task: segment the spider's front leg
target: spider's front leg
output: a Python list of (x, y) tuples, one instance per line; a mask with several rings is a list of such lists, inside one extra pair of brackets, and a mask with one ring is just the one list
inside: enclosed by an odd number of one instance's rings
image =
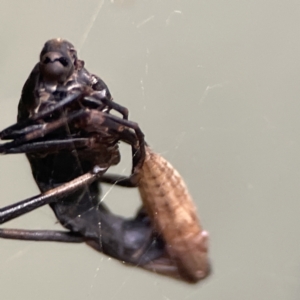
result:
[[(13, 139), (19, 139), (28, 134), (34, 131), (39, 130), (44, 130), (45, 123), (41, 121), (52, 116), (55, 112), (61, 112), (69, 107), (74, 105), (77, 101), (81, 105), (79, 106), (88, 108), (91, 107), (98, 110), (114, 110), (122, 115), (123, 119), (128, 120), (128, 109), (125, 107), (111, 100), (106, 98), (105, 93), (98, 91), (94, 91), (86, 87), (82, 87), (71, 92), (67, 91), (64, 92), (67, 96), (63, 99), (57, 102), (46, 107), (41, 111), (34, 114), (28, 118), (24, 120), (18, 122), (6, 128), (0, 132), (0, 139), (4, 140)], [(61, 125), (60, 126), (68, 120), (65, 119), (60, 121)], [(62, 117), (66, 119), (66, 115)]]
[[(131, 122), (97, 110), (83, 110), (72, 111), (67, 115), (65, 115), (58, 119), (50, 122), (44, 122), (38, 125), (36, 122), (43, 118), (48, 117), (57, 110), (62, 108), (60, 101), (58, 104), (50, 107), (44, 111), (35, 115), (26, 121), (17, 123), (3, 130), (0, 134), (1, 139), (13, 139), (13, 141), (5, 144), (0, 145), (0, 153), (27, 153), (35, 151), (48, 151), (50, 153), (59, 149), (67, 149), (76, 148), (76, 146), (88, 146), (88, 138), (78, 138), (74, 137), (55, 140), (52, 139), (40, 142), (33, 142), (33, 141), (44, 137), (56, 130), (65, 126), (76, 120), (77, 124), (79, 118), (86, 119), (85, 116), (91, 119), (93, 112), (101, 113), (118, 123), (128, 125), (135, 129), (137, 127), (136, 131), (142, 143), (143, 141), (143, 135), (141, 131), (134, 122)], [(80, 95), (76, 94), (71, 97), (68, 97), (62, 101), (67, 105), (78, 99)], [(122, 113), (128, 110), (120, 105), (110, 101), (112, 106), (108, 105), (109, 109), (117, 106), (118, 111)], [(102, 118), (99, 124), (95, 124), (96, 130), (98, 130), (102, 125)], [(129, 137), (130, 143), (134, 144), (134, 137)], [(122, 117), (127, 119), (128, 112)], [(104, 126), (111, 126), (116, 127), (110, 124), (105, 124)], [(99, 122), (99, 117), (98, 119), (90, 122)], [(126, 134), (123, 134), (125, 140), (127, 141)], [(117, 130), (118, 136), (121, 130)], [(85, 130), (85, 128), (81, 126), (81, 129)], [(138, 148), (134, 146), (136, 152)]]
[(56, 187), (36, 196), (32, 197), (0, 209), (0, 225), (22, 215), (38, 208), (47, 204), (53, 203), (58, 201), (63, 198), (64, 198), (73, 193), (92, 183), (98, 179), (106, 172), (107, 168), (95, 167), (93, 171), (87, 173), (69, 182)]

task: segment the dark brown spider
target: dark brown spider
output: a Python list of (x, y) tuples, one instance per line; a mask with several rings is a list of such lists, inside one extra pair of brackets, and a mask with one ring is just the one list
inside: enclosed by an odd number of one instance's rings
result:
[[(1, 229), (1, 237), (41, 240), (55, 240), (69, 242), (86, 242), (98, 250), (122, 261), (143, 265), (161, 256), (164, 251), (164, 243), (154, 235), (149, 220), (142, 214), (138, 213), (134, 219), (126, 219), (112, 214), (104, 204), (100, 203), (99, 180), (109, 167), (118, 163), (120, 159), (118, 147), (119, 140), (131, 144), (133, 157), (133, 172), (142, 165), (144, 157), (144, 141), (143, 134), (136, 123), (127, 120), (128, 113), (127, 109), (113, 102), (108, 88), (100, 78), (88, 72), (84, 67), (84, 63), (78, 59), (73, 45), (61, 39), (47, 41), (40, 55), (40, 61), (33, 69), (23, 88), (18, 110), (18, 122), (2, 131), (0, 138), (13, 140), (0, 146), (0, 152), (4, 154), (13, 153), (25, 153), (31, 165), (33, 176), (40, 189), (42, 194), (4, 208), (0, 210), (0, 224), (28, 212), (42, 205), (50, 204), (60, 223), (71, 232), (67, 232), (10, 230)], [(108, 113), (111, 109), (121, 113), (122, 119)]]
[[(209, 274), (209, 266), (207, 256), (207, 233), (201, 230), (192, 201), (180, 176), (165, 160), (146, 147), (143, 134), (136, 123), (129, 121), (127, 109), (112, 101), (108, 88), (100, 78), (88, 72), (84, 67), (84, 62), (78, 59), (73, 45), (61, 39), (47, 41), (40, 55), (40, 61), (32, 71), (23, 88), (18, 110), (18, 122), (0, 133), (0, 138), (13, 140), (0, 146), (0, 153), (25, 153), (31, 165), (33, 176), (43, 194), (0, 209), (0, 224), (49, 203), (60, 223), (70, 232), (48, 231), (36, 231), (5, 229), (0, 229), (0, 237), (33, 240), (47, 240), (67, 242), (86, 242), (94, 248), (120, 260), (154, 271), (193, 282), (198, 281)], [(131, 187), (138, 185), (147, 213), (141, 210), (134, 219), (126, 219), (112, 214), (104, 204), (99, 203), (99, 181)], [(104, 174), (110, 166), (119, 163), (120, 157), (118, 146), (119, 140), (131, 145), (133, 161), (132, 172), (129, 178)], [(111, 109), (121, 113), (122, 118), (109, 114)], [(160, 178), (165, 171), (168, 177)]]

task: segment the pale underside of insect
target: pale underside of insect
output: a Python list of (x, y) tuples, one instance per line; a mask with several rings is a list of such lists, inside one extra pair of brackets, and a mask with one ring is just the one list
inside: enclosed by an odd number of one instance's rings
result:
[(181, 176), (173, 166), (159, 154), (155, 153), (148, 147), (146, 147), (146, 156), (143, 165), (138, 174), (138, 187), (144, 206), (152, 221), (156, 230), (162, 235), (166, 243), (166, 250), (172, 261), (178, 268), (179, 276), (190, 282), (196, 282), (208, 276), (210, 271), (210, 265), (208, 257), (208, 232), (203, 230), (196, 212), (196, 208), (185, 184)]

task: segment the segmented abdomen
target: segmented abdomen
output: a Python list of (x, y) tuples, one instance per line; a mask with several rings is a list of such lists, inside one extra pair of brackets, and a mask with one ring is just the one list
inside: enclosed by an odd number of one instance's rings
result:
[(168, 253), (175, 262), (178, 268), (180, 275), (189, 281), (195, 282), (207, 276), (209, 272), (208, 249), (208, 233), (203, 231), (196, 213), (196, 208), (185, 184), (181, 176), (177, 171), (169, 162), (159, 155), (153, 152), (150, 148), (146, 147), (146, 156), (145, 161), (139, 175), (139, 190), (145, 207), (157, 230), (163, 237), (166, 243)]

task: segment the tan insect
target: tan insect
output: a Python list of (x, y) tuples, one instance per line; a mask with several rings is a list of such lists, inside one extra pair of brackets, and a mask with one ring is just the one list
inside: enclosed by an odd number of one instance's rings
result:
[(143, 166), (138, 172), (138, 187), (144, 206), (152, 221), (156, 230), (162, 236), (166, 243), (167, 254), (171, 264), (169, 270), (166, 266), (166, 262), (159, 260), (155, 261), (147, 266), (148, 268), (163, 273), (161, 267), (165, 266), (165, 273), (172, 272), (176, 266), (176, 271), (174, 275), (190, 282), (196, 282), (208, 276), (210, 272), (210, 265), (208, 257), (208, 232), (203, 230), (196, 212), (196, 208), (185, 184), (181, 176), (173, 166), (166, 160), (158, 154), (153, 152), (149, 147), (146, 147), (146, 157)]

